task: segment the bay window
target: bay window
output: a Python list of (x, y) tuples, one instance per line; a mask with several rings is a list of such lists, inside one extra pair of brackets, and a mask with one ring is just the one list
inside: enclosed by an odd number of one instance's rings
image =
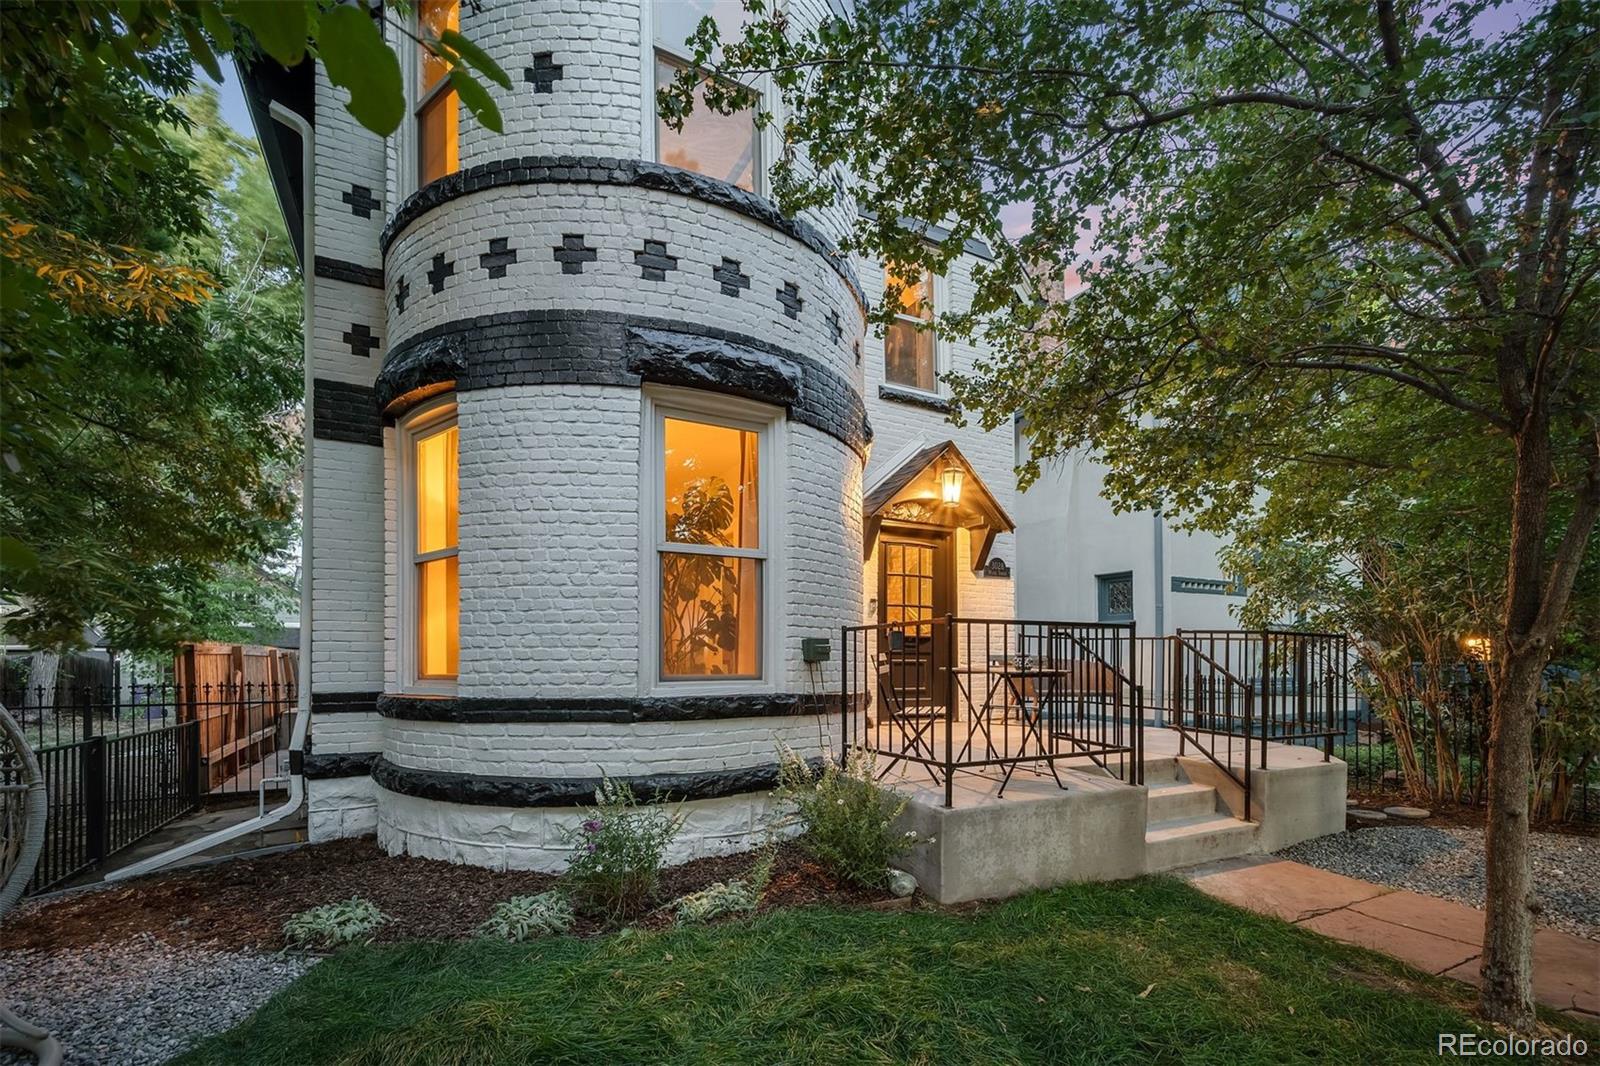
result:
[(889, 383), (930, 393), (938, 392), (935, 333), (926, 326), (934, 318), (934, 288), (932, 275), (924, 271), (903, 271), (890, 267), (891, 278), (901, 287), (894, 320), (887, 329), (884, 337), (885, 379)]
[(653, 448), (651, 500), (657, 621), (656, 676), (661, 682), (762, 679), (766, 640), (769, 525), (765, 515), (772, 467), (767, 422), (709, 413), (712, 406), (725, 410), (734, 404), (678, 406), (660, 401), (652, 404)]
[[(673, 131), (657, 113), (653, 92), (648, 105), (656, 115), (656, 160), (713, 177), (753, 192), (757, 191), (757, 176), (760, 172), (760, 137), (753, 108), (723, 116), (706, 106), (703, 84), (696, 89), (695, 108), (685, 119), (681, 130)], [(654, 41), (654, 89), (668, 86), (681, 70), (691, 66), (688, 42), (702, 19), (709, 15), (716, 21), (724, 40), (739, 40), (747, 14), (740, 0), (656, 0), (651, 4)], [(751, 90), (752, 103), (757, 94)]]
[(408, 421), (401, 435), (406, 507), (402, 530), (404, 604), (402, 642), (408, 646), (406, 680), (422, 688), (446, 686), (457, 678), (459, 663), (458, 429), (452, 404), (428, 409)]
[[(417, 184), (418, 188), (459, 169), (459, 118), (458, 95), (449, 78), (449, 65), (419, 43), (414, 113), (417, 149)], [(418, 38), (436, 40), (446, 29), (459, 32), (460, 0), (420, 0), (417, 10)]]

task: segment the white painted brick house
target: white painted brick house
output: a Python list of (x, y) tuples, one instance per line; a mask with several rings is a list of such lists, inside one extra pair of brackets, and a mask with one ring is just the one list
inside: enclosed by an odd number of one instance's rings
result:
[[(480, 128), (411, 41), (397, 37), (414, 111), (387, 141), (356, 125), (320, 67), (256, 68), (247, 80), (252, 111), (305, 262), (310, 323), (303, 638), (308, 645), (312, 745), (304, 760), (313, 839), (375, 833), (385, 849), (499, 867), (561, 868), (560, 834), (604, 773), (683, 801), (688, 820), (674, 859), (743, 848), (762, 822), (780, 745), (814, 756), (838, 739), (838, 666), (804, 661), (803, 638), (839, 639), (840, 626), (953, 614), (1011, 617), (1015, 443), (1011, 432), (953, 428), (945, 419), (939, 374), (971, 364), (977, 352), (913, 328), (919, 305), (885, 338), (865, 326), (865, 302), (883, 299), (883, 268), (833, 252), (855, 210), (845, 181), (833, 206), (787, 220), (766, 200), (763, 165), (778, 147), (749, 121), (697, 111), (681, 136), (660, 129), (652, 96), (696, 20), (737, 6), (702, 0), (420, 0), (416, 17), (458, 27), (514, 77), (511, 92), (491, 87), (506, 122), (503, 136)], [(971, 296), (972, 247), (948, 273), (916, 287), (932, 304), (960, 308)], [(828, 0), (791, 0), (790, 17), (802, 23), (828, 15)]]

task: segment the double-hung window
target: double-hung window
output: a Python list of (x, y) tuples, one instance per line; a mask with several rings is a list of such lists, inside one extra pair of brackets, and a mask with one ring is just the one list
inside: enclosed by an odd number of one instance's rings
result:
[(663, 682), (762, 678), (765, 642), (764, 626), (769, 534), (764, 512), (772, 470), (770, 422), (706, 413), (703, 404), (681, 409), (657, 400), (651, 407), (654, 438), (653, 536), (655, 580), (658, 603), (657, 678)]
[[(449, 65), (419, 44), (414, 112), (417, 149), (417, 184), (419, 188), (459, 169), (459, 118), (458, 95), (449, 78)], [(417, 10), (418, 36), (423, 39), (436, 39), (446, 30), (459, 31), (460, 0), (420, 0)]]
[[(703, 83), (696, 91), (694, 111), (685, 119), (682, 129), (674, 132), (657, 114), (656, 127), (656, 158), (661, 162), (714, 177), (755, 193), (761, 172), (760, 139), (753, 108), (724, 116), (706, 106)], [(655, 88), (659, 90), (672, 82), (680, 70), (690, 66), (691, 49), (686, 43), (706, 15), (715, 19), (724, 40), (738, 40), (742, 35), (746, 13), (740, 0), (652, 0)], [(652, 113), (656, 111), (653, 93), (649, 102)]]
[(424, 410), (406, 423), (401, 433), (406, 509), (402, 530), (405, 603), (402, 639), (410, 648), (405, 656), (407, 681), (423, 688), (447, 687), (458, 677), (459, 661), (458, 429), (453, 404)]
[(888, 383), (929, 393), (938, 392), (935, 332), (926, 326), (934, 317), (934, 288), (932, 275), (928, 272), (904, 271), (890, 267), (891, 278), (900, 288), (894, 320), (888, 327), (884, 338), (885, 379)]

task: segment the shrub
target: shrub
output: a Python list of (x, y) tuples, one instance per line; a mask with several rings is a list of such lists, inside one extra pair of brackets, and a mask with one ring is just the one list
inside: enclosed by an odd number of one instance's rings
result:
[(296, 914), (285, 922), (283, 929), (287, 942), (293, 947), (331, 949), (351, 944), (370, 942), (377, 929), (391, 920), (372, 902), (360, 897), (353, 897), (346, 901), (315, 907)]
[(563, 840), (574, 848), (564, 879), (572, 898), (584, 909), (615, 919), (633, 916), (647, 907), (657, 883), (665, 851), (680, 830), (683, 818), (668, 813), (661, 805), (639, 805), (628, 784), (603, 777), (596, 806), (587, 810), (579, 827), (563, 830)]
[(757, 908), (771, 875), (775, 859), (774, 849), (768, 846), (758, 860), (749, 877), (714, 883), (706, 888), (679, 898), (671, 904), (678, 921), (686, 923), (702, 923), (729, 915), (753, 913)]
[(575, 918), (570, 903), (560, 892), (548, 891), (539, 894), (513, 897), (496, 905), (490, 916), (478, 929), (478, 935), (520, 943), (533, 937), (566, 933), (571, 927)]
[(778, 798), (790, 804), (803, 829), (799, 842), (803, 850), (840, 879), (865, 887), (882, 888), (887, 884), (889, 867), (893, 861), (921, 843), (932, 843), (911, 832), (897, 832), (893, 825), (909, 801), (876, 783), (874, 760), (868, 752), (850, 753), (842, 763), (831, 758), (825, 761), (820, 774), (791, 751), (782, 752)]

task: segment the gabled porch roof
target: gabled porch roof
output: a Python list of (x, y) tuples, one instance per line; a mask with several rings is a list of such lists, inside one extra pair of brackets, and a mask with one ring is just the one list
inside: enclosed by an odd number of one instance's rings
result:
[[(1015, 524), (953, 441), (946, 440), (913, 453), (882, 478), (864, 497), (864, 555), (870, 555), (884, 520), (950, 528), (968, 528), (973, 540), (971, 564), (975, 571), (985, 566), (996, 534), (1015, 531)], [(941, 476), (952, 467), (962, 471), (961, 499), (955, 503), (944, 503), (941, 490)]]

